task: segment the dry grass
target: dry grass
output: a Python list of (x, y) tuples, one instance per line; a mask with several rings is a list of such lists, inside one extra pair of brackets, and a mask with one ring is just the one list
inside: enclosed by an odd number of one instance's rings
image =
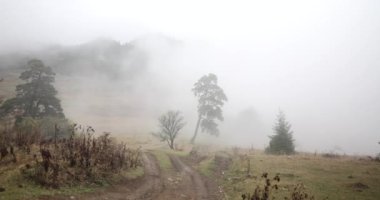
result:
[(9, 98), (15, 96), (16, 92), (15, 91), (16, 84), (17, 85), (22, 82), (18, 77), (19, 76), (19, 72), (7, 72), (5, 76), (0, 75), (0, 79), (3, 79), (0, 84), (0, 97)]
[(272, 192), (276, 199), (282, 199), (289, 196), (296, 186), (302, 183), (306, 190), (317, 199), (380, 199), (380, 170), (380, 162), (346, 156), (334, 158), (328, 158), (312, 154), (306, 154), (290, 156), (281, 156), (267, 155), (261, 152), (255, 152), (243, 151), (251, 161), (250, 176), (246, 177), (247, 166), (246, 161), (239, 158), (238, 156), (234, 158), (231, 166), (224, 174), (221, 179), (224, 190), (230, 199), (241, 199), (241, 194), (254, 191), (256, 185), (260, 185), (261, 175), (264, 172), (275, 175), (277, 174), (281, 177), (281, 181), (278, 185), (279, 189)]

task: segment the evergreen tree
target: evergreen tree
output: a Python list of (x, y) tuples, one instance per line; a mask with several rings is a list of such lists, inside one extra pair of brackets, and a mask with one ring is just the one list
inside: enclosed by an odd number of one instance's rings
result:
[(50, 67), (44, 65), (44, 64), (41, 60), (33, 59), (27, 62), (28, 69), (24, 72), (18, 77), (26, 83), (16, 86), (16, 97), (6, 100), (3, 104), (0, 109), (0, 114), (6, 114), (12, 112), (16, 109), (22, 112), (22, 117), (26, 117), (39, 118), (48, 116), (55, 117), (64, 117), (63, 111), (61, 107), (60, 100), (56, 96), (57, 92), (53, 85), (55, 74)]
[(198, 119), (195, 131), (190, 143), (194, 143), (196, 136), (197, 136), (199, 127), (201, 127), (202, 132), (206, 132), (212, 135), (219, 135), (218, 125), (215, 121), (216, 118), (220, 121), (223, 121), (222, 109), (221, 109), (227, 99), (227, 98), (222, 88), (218, 86), (217, 77), (215, 74), (204, 75), (194, 84), (194, 88), (192, 90), (195, 96), (198, 97)]
[(274, 128), (275, 135), (270, 136), (270, 141), (269, 145), (266, 150), (268, 153), (279, 154), (293, 154), (295, 151), (294, 140), (292, 135), (291, 126), (286, 120), (285, 115), (282, 111), (280, 111), (277, 117), (277, 119)]

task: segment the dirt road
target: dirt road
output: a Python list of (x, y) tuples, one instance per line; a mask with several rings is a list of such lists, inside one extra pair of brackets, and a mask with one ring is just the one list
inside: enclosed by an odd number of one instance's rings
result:
[(142, 159), (144, 163), (144, 168), (145, 174), (142, 179), (123, 184), (99, 191), (92, 194), (75, 197), (69, 197), (72, 199), (84, 199), (88, 200), (90, 199), (113, 200), (168, 200), (173, 199), (177, 200), (181, 199), (186, 200), (214, 200), (221, 199), (213, 195), (209, 195), (214, 193), (216, 187), (214, 184), (210, 184), (210, 180), (200, 175), (197, 171), (193, 169), (177, 156), (172, 154), (168, 155), (172, 164), (173, 168), (172, 170), (162, 171), (155, 156), (149, 153), (142, 153)]
[(127, 196), (124, 198), (130, 200), (145, 199), (155, 199), (157, 195), (158, 195), (162, 192), (163, 188), (163, 183), (161, 179), (160, 173), (160, 169), (158, 163), (156, 159), (153, 155), (145, 153), (141, 155), (143, 160), (144, 166), (144, 170), (145, 172), (144, 179), (140, 187), (139, 187), (130, 195), (123, 194)]
[(169, 155), (171, 161), (176, 170), (182, 174), (183, 179), (182, 179), (185, 183), (186, 189), (190, 189), (191, 191), (190, 196), (191, 194), (191, 199), (195, 199), (202, 200), (210, 199), (208, 193), (206, 186), (201, 177), (200, 174), (188, 166), (180, 159), (177, 156), (173, 155)]

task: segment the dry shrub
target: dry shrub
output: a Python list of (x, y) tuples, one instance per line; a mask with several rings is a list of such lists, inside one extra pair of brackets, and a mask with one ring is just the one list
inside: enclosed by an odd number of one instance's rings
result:
[(217, 168), (216, 170), (221, 173), (225, 173), (223, 171), (228, 169), (231, 165), (233, 161), (232, 156), (229, 154), (225, 152), (217, 152), (214, 157), (215, 166), (217, 166)]
[(20, 122), (16, 123), (16, 125), (14, 128), (13, 139), (13, 143), (18, 147), (23, 150), (24, 150), (29, 154), (31, 150), (31, 145), (35, 144), (36, 143), (40, 140), (42, 136), (40, 132), (40, 129), (38, 121), (30, 117), (25, 117), (27, 118), (23, 118)]
[[(253, 193), (245, 193), (241, 196), (243, 200), (261, 200), (276, 199), (273, 193), (274, 190), (278, 190), (278, 184), (280, 181), (280, 177), (277, 175), (275, 176), (271, 179), (269, 178), (268, 173), (264, 173), (263, 172), (262, 177), (264, 183), (263, 186), (259, 185), (257, 185)], [(289, 195), (289, 197), (284, 197), (284, 199), (289, 200), (314, 200), (314, 196), (310, 195), (305, 191), (305, 186), (301, 183), (296, 185), (295, 186)]]
[(324, 153), (320, 154), (323, 156), (321, 157), (330, 158), (340, 158), (341, 156), (339, 154), (332, 152), (328, 153)]
[(209, 150), (207, 146), (203, 145), (196, 145), (195, 147), (194, 145), (189, 153), (188, 159), (192, 162), (197, 163), (199, 163), (204, 160), (208, 158), (209, 154)]
[(95, 130), (90, 126), (86, 127), (75, 125), (72, 128), (72, 134), (67, 138), (51, 138), (47, 140), (42, 140), (39, 145), (38, 151), (34, 156), (34, 162), (29, 164), (22, 168), (22, 173), (25, 177), (34, 181), (39, 184), (44, 186), (56, 188), (63, 185), (71, 185), (81, 183), (96, 183), (111, 177), (116, 174), (121, 170), (131, 168), (135, 168), (140, 165), (140, 149), (128, 149), (125, 143), (118, 143), (110, 137), (110, 133), (105, 133), (98, 137), (94, 136)]
[[(0, 164), (5, 163), (5, 164), (9, 163), (8, 161), (16, 162), (17, 160), (14, 147), (14, 136), (12, 131), (14, 120), (11, 118), (4, 118), (4, 120), (0, 121), (0, 160)], [(4, 158), (8, 156), (12, 156), (11, 160), (7, 159), (9, 160), (4, 161)]]
[(268, 200), (271, 196), (271, 194), (272, 190), (276, 190), (278, 189), (278, 185), (277, 184), (280, 180), (279, 176), (277, 174), (273, 179), (274, 183), (275, 182), (272, 186), (272, 180), (268, 177), (268, 173), (264, 173), (263, 172), (262, 177), (264, 181), (264, 185), (263, 186), (257, 185), (253, 193), (254, 194), (246, 193), (241, 195), (243, 196), (241, 196), (243, 200)]
[(309, 199), (310, 200), (314, 200), (314, 196), (307, 193), (305, 187), (303, 183), (298, 183), (293, 189), (291, 193), (290, 198), (285, 197), (285, 199), (298, 200), (305, 200)]

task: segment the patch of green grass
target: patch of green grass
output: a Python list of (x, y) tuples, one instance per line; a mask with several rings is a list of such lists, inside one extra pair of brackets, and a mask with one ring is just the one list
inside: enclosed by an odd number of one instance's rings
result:
[[(363, 160), (359, 160), (352, 158), (337, 158), (331, 159), (318, 156), (308, 155), (280, 156), (268, 155), (261, 153), (249, 154), (251, 161), (251, 174), (258, 178), (245, 178), (246, 162), (236, 157), (229, 169), (221, 180), (228, 197), (233, 200), (240, 200), (241, 193), (248, 192), (253, 193), (256, 186), (264, 181), (260, 178), (263, 172), (267, 172), (271, 178), (277, 174), (280, 176), (279, 190), (274, 192), (275, 195), (278, 199), (290, 194), (290, 190), (295, 184), (300, 183), (304, 184), (308, 193), (314, 195), (315, 199), (324, 199), (328, 196), (328, 199), (380, 199), (380, 163), (378, 162)], [(368, 188), (359, 190), (352, 187), (353, 183), (361, 183), (369, 187)]]
[(130, 169), (126, 171), (123, 173), (122, 174), (125, 178), (130, 179), (136, 179), (143, 176), (144, 175), (144, 171), (143, 167), (140, 166), (134, 169)]
[(34, 199), (41, 196), (48, 196), (59, 195), (66, 196), (84, 193), (91, 192), (100, 186), (84, 186), (66, 187), (62, 187), (59, 189), (51, 189), (39, 186), (30, 181), (25, 180), (18, 174), (16, 174), (9, 178), (4, 182), (2, 181), (1, 187), (5, 187), (5, 191), (0, 193), (0, 200), (11, 200), (30, 199)]
[(174, 154), (180, 157), (185, 157), (189, 155), (189, 153), (185, 151), (177, 151), (171, 150), (170, 153), (173, 154)]
[(152, 152), (155, 156), (159, 163), (161, 170), (165, 171), (169, 171), (173, 169), (173, 167), (171, 163), (170, 159), (165, 151), (162, 151), (158, 150), (153, 152)]
[(185, 157), (189, 155), (189, 153), (185, 151), (179, 151), (168, 149), (164, 149), (166, 150), (161, 150), (167, 154), (171, 154), (181, 157)]
[(20, 73), (16, 73), (7, 71), (8, 72), (2, 72), (5, 73), (0, 75), (0, 80), (1, 78), (5, 79), (1, 82), (0, 83), (0, 96), (3, 96), (7, 98), (10, 98), (16, 95), (15, 89), (16, 91), (16, 86), (22, 82), (18, 77)]
[(212, 177), (214, 168), (215, 168), (215, 164), (214, 159), (213, 157), (209, 157), (205, 159), (200, 162), (197, 168), (198, 171), (203, 175), (208, 177)]

